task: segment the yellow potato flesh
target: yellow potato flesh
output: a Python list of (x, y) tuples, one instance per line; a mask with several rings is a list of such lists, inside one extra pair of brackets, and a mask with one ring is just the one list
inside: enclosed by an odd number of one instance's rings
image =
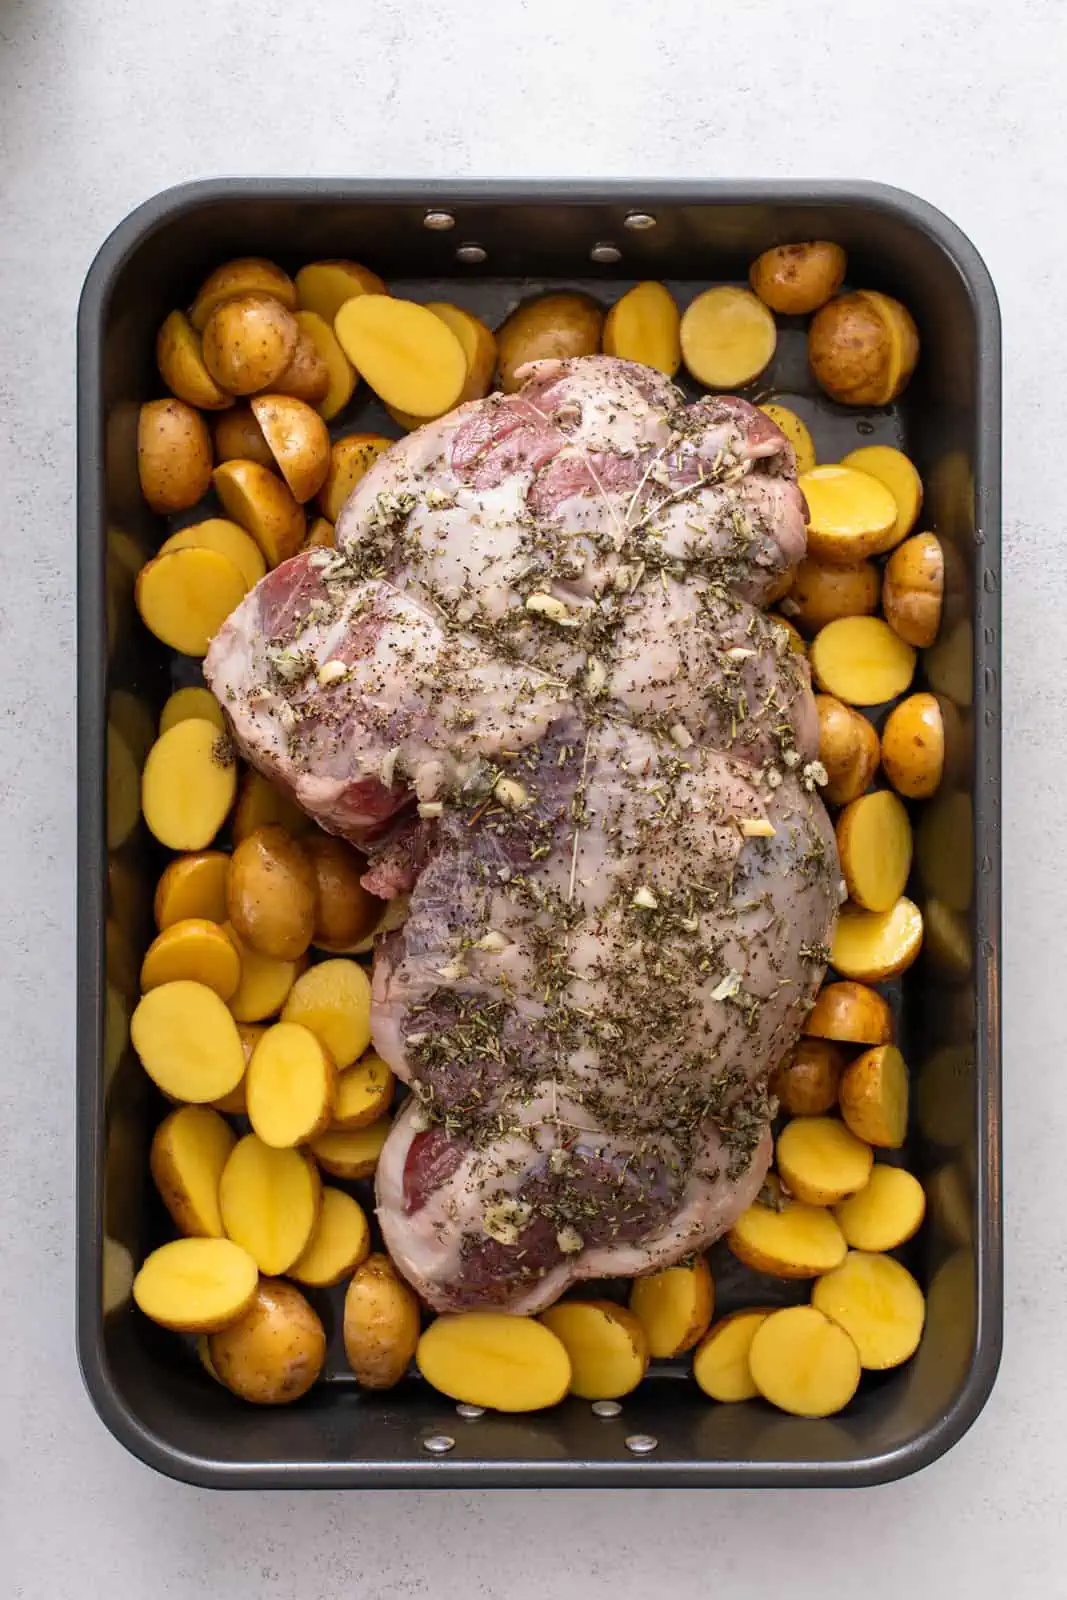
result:
[(747, 1265), (774, 1276), (786, 1278), (814, 1277), (837, 1266), (846, 1254), (845, 1240), (832, 1215), (823, 1208), (806, 1205), (796, 1200), (779, 1200), (779, 1210), (758, 1201), (741, 1214), (727, 1236), (727, 1243), (734, 1254)]
[(887, 1001), (873, 989), (849, 980), (826, 984), (820, 989), (813, 1008), (803, 1024), (803, 1033), (830, 1040), (859, 1044), (874, 1045), (890, 1042), (893, 1032), (891, 1012)]
[(369, 1052), (353, 1065), (339, 1074), (333, 1127), (340, 1128), (358, 1127), (372, 1123), (385, 1114), (392, 1100), (395, 1080), (391, 1071), (377, 1055)]
[(165, 320), (159, 331), (156, 348), (157, 365), (164, 381), (177, 397), (192, 406), (202, 409), (224, 409), (233, 405), (233, 397), (215, 383), (203, 360), (200, 337), (183, 312), (174, 311)]
[(843, 1074), (839, 1088), (840, 1108), (846, 1125), (858, 1138), (878, 1147), (896, 1149), (904, 1144), (908, 1122), (909, 1084), (907, 1068), (901, 1052), (892, 1044), (884, 1044), (864, 1052), (850, 1063)]
[(324, 517), (317, 517), (310, 527), (304, 548), (309, 550), (319, 548), (332, 549), (336, 547), (335, 529), (333, 524)]
[(757, 1396), (759, 1392), (751, 1376), (749, 1364), (749, 1353), (755, 1333), (770, 1314), (768, 1310), (755, 1308), (736, 1312), (724, 1318), (706, 1334), (694, 1353), (693, 1374), (699, 1388), (712, 1399), (727, 1403), (737, 1403)]
[(221, 707), (212, 692), (204, 687), (197, 686), (175, 690), (165, 703), (160, 716), (159, 733), (165, 733), (179, 721), (197, 719), (212, 722), (220, 732), (225, 731), (225, 719)]
[(385, 285), (378, 275), (356, 262), (344, 259), (330, 259), (306, 264), (296, 275), (295, 283), (297, 303), (302, 310), (313, 312), (331, 326), (345, 301), (362, 294), (385, 294)]
[(160, 641), (182, 654), (203, 658), (215, 634), (244, 598), (249, 586), (239, 568), (226, 556), (212, 549), (174, 547), (150, 561), (139, 574), (135, 591), (136, 606), (146, 626)]
[(286, 1272), (307, 1247), (316, 1225), (321, 1201), (321, 1185), (313, 1164), (301, 1150), (270, 1148), (253, 1133), (238, 1141), (226, 1164), (220, 1181), (219, 1198), (222, 1220), (227, 1236), (247, 1250), (263, 1273), (272, 1277)]
[(232, 1014), (238, 1022), (247, 1023), (259, 1022), (279, 1012), (297, 977), (305, 965), (304, 958), (294, 961), (282, 960), (262, 955), (240, 939), (228, 923), (225, 930), (235, 944), (241, 959), (241, 977), (238, 987), (229, 1003)]
[(228, 460), (215, 468), (212, 477), (217, 494), (230, 518), (249, 533), (259, 547), (269, 567), (273, 568), (299, 551), (306, 535), (306, 515), (287, 485), (271, 471), (255, 462), (247, 460)]
[(418, 416), (434, 417), (452, 408), (458, 401), (467, 377), (467, 364), (460, 341), (448, 326), (424, 306), (374, 293), (347, 300), (336, 315), (333, 329), (347, 357), (385, 403)]
[(320, 417), (328, 422), (338, 415), (348, 403), (356, 386), (357, 374), (338, 343), (331, 324), (314, 311), (303, 310), (296, 312), (296, 319), (302, 331), (312, 343), (319, 357), (326, 367), (329, 381), (326, 395), (316, 408)]
[(758, 407), (780, 428), (795, 451), (797, 470), (799, 474), (810, 472), (816, 466), (816, 453), (811, 433), (799, 415), (787, 407), (771, 402)]
[(798, 481), (808, 505), (808, 553), (819, 560), (849, 565), (890, 548), (896, 542), (895, 533), (899, 513), (896, 500), (884, 483), (867, 473), (842, 465), (824, 465), (802, 474)]
[(308, 817), (286, 793), (257, 772), (251, 770), (242, 780), (233, 822), (233, 837), (235, 845), (239, 844), (259, 828), (277, 824), (295, 837), (308, 832), (312, 825)]
[(197, 1104), (214, 1101), (233, 1090), (244, 1074), (244, 1057), (235, 1021), (218, 995), (204, 985), (184, 980), (161, 985), (142, 997), (135, 1009), (130, 1024), (131, 1039), (145, 1070), (159, 1088), (176, 1100)]
[(901, 542), (915, 526), (923, 501), (923, 486), (918, 472), (909, 458), (897, 449), (882, 445), (861, 447), (842, 457), (841, 465), (854, 468), (876, 478), (890, 491), (897, 505), (898, 513), (893, 532), (893, 547)]
[(905, 971), (919, 955), (923, 936), (923, 921), (919, 908), (906, 897), (901, 897), (892, 909), (886, 912), (869, 912), (847, 904), (839, 915), (831, 946), (831, 964), (841, 976), (867, 982), (877, 982)]
[(347, 436), (336, 441), (332, 447), (330, 465), (326, 480), (319, 496), (319, 504), (325, 519), (335, 524), (348, 498), (358, 483), (373, 465), (379, 455), (390, 448), (395, 441), (381, 435), (362, 434)]
[(167, 1328), (185, 1332), (208, 1332), (220, 1330), (243, 1316), (255, 1297), (258, 1277), (255, 1263), (247, 1252), (227, 1239), (185, 1238), (166, 1244), (149, 1255), (134, 1280), (132, 1295), (144, 1314)]
[(884, 790), (860, 797), (844, 809), (837, 821), (836, 834), (843, 875), (850, 896), (857, 905), (872, 911), (889, 911), (904, 892), (911, 866), (912, 852), (912, 833), (907, 811), (898, 797), (890, 791)]
[(200, 1106), (184, 1106), (170, 1113), (157, 1129), (151, 1147), (150, 1167), (157, 1188), (176, 1226), (184, 1235), (222, 1238), (224, 1234), (218, 1196), (221, 1173), (236, 1141), (233, 1131), (217, 1111)]
[(771, 361), (776, 348), (776, 325), (772, 314), (751, 291), (726, 284), (708, 289), (696, 297), (682, 316), (680, 334), (682, 355), (688, 370), (697, 381), (712, 389), (732, 389), (743, 386), (757, 377)]
[(325, 1287), (335, 1284), (351, 1274), (368, 1256), (370, 1248), (370, 1231), (365, 1212), (355, 1199), (343, 1191), (326, 1185), (323, 1189), (321, 1210), (315, 1229), (307, 1246), (289, 1270), (292, 1277), (310, 1286)]
[(336, 959), (314, 965), (296, 981), (285, 1003), (284, 1020), (301, 1024), (319, 1039), (339, 1069), (350, 1067), (366, 1050), (370, 1042), (370, 1019), (371, 989), (367, 973), (354, 960)]
[(868, 1145), (856, 1137), (844, 1123), (834, 1118), (822, 1116), (797, 1118), (789, 1122), (779, 1135), (776, 1146), (776, 1167), (783, 1181), (802, 1203), (818, 1206), (832, 1205), (863, 1188), (868, 1181), (873, 1163), (873, 1153)]
[(210, 722), (190, 718), (177, 724), (158, 739), (148, 755), (141, 781), (142, 810), (149, 829), (160, 842), (171, 849), (181, 851), (203, 851), (216, 836), (232, 806), (236, 791), (236, 761), (230, 741)]
[(885, 1370), (899, 1365), (913, 1355), (921, 1338), (925, 1316), (925, 1302), (918, 1284), (906, 1268), (889, 1256), (851, 1250), (842, 1265), (818, 1281), (812, 1293), (812, 1305), (846, 1331), (858, 1351), (861, 1364), (867, 1370)]
[(856, 1393), (861, 1373), (859, 1354), (847, 1332), (813, 1306), (798, 1306), (771, 1313), (756, 1331), (749, 1350), (749, 1365), (753, 1381), (762, 1396), (786, 1413), (812, 1418), (829, 1416), (843, 1409)]
[(648, 1340), (642, 1325), (635, 1315), (609, 1301), (568, 1301), (550, 1308), (539, 1319), (563, 1344), (571, 1364), (570, 1392), (587, 1400), (620, 1398), (635, 1389), (645, 1375), (649, 1360)]
[(438, 1317), (420, 1337), (415, 1357), (423, 1377), (434, 1388), (457, 1401), (506, 1412), (527, 1412), (554, 1406), (566, 1395), (571, 1381), (571, 1363), (563, 1343), (546, 1327), (532, 1319), (489, 1312), (470, 1312)]
[(604, 324), (603, 337), (603, 353), (653, 367), (672, 378), (681, 364), (680, 315), (672, 296), (661, 282), (648, 281), (639, 284), (622, 296), (609, 311)]
[[(247, 532), (236, 523), (224, 518), (209, 518), (199, 523), (193, 524), (170, 536), (161, 547), (159, 555), (168, 554), (174, 550), (194, 548), (211, 549), (224, 556), (239, 570), (248, 588), (252, 587), (264, 577), (267, 568), (263, 556), (255, 542)], [(207, 690), (186, 691), (188, 694), (198, 692), (214, 699)]]
[(294, 1023), (283, 1022), (267, 1029), (256, 1045), (246, 1075), (246, 1110), (253, 1130), (264, 1143), (274, 1148), (289, 1148), (306, 1141), (328, 1125), (333, 1100), (334, 1080), (333, 1064), (320, 1042), (309, 1030)]
[(493, 333), (480, 319), (462, 308), (446, 302), (430, 302), (426, 307), (445, 322), (460, 342), (467, 365), (467, 374), (458, 404), (484, 397), (488, 393), (497, 361), (497, 346)]
[(192, 918), (201, 918), (219, 924), (226, 918), (226, 887), (229, 857), (219, 850), (182, 855), (170, 863), (160, 878), (154, 901), (154, 912), (157, 926), (161, 931), (174, 923)]
[(141, 971), (141, 988), (147, 991), (166, 983), (185, 979), (205, 985), (213, 990), (225, 1001), (235, 993), (240, 979), (240, 958), (234, 945), (216, 923), (202, 918), (187, 918), (173, 923), (161, 932), (146, 952)]
[(855, 706), (874, 706), (893, 699), (908, 689), (915, 671), (916, 655), (915, 649), (900, 639), (882, 619), (870, 616), (854, 616), (835, 620), (822, 628), (811, 645), (810, 658), (816, 682), (821, 689), (847, 704)]
[(712, 1318), (714, 1306), (714, 1289), (706, 1258), (697, 1255), (691, 1264), (674, 1266), (634, 1281), (629, 1298), (630, 1308), (645, 1329), (651, 1355), (657, 1358), (673, 1357), (692, 1348), (706, 1332)]
[(835, 1206), (834, 1214), (850, 1247), (867, 1252), (884, 1252), (894, 1250), (914, 1236), (923, 1221), (926, 1204), (925, 1194), (919, 1180), (903, 1168), (876, 1164), (865, 1188)]
[(390, 1119), (382, 1118), (371, 1125), (349, 1129), (332, 1128), (311, 1141), (311, 1150), (323, 1170), (333, 1176), (350, 1181), (372, 1177), (391, 1125)]
[(300, 503), (316, 495), (325, 481), (330, 461), (330, 439), (325, 423), (318, 412), (301, 400), (285, 394), (253, 396), (251, 408), (280, 471), (295, 499)]

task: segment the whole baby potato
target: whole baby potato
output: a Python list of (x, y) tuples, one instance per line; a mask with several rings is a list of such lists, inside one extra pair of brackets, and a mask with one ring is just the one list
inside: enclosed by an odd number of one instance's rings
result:
[(420, 1332), (419, 1302), (410, 1287), (400, 1279), (388, 1257), (374, 1252), (357, 1269), (348, 1286), (344, 1307), (343, 1335), (346, 1355), (361, 1387), (381, 1390), (394, 1387), (404, 1376), (414, 1355)]
[(314, 929), (316, 894), (316, 877), (306, 851), (285, 829), (275, 824), (257, 828), (237, 846), (231, 857), (227, 883), (227, 906), (230, 920), (239, 937), (260, 954), (284, 961), (295, 961), (309, 949)]
[(279, 300), (257, 291), (222, 301), (210, 315), (204, 328), (202, 350), (204, 362), (213, 379), (227, 394), (248, 395), (274, 385), (288, 369), (298, 346), (301, 331), (293, 315)]
[(312, 833), (301, 842), (311, 862), (316, 884), (314, 940), (320, 947), (341, 951), (356, 945), (375, 929), (381, 917), (383, 902), (363, 887), (360, 880), (367, 866), (366, 859), (345, 841), (323, 833)]
[(251, 1308), (236, 1322), (209, 1340), (208, 1352), (215, 1377), (233, 1392), (251, 1403), (267, 1405), (287, 1404), (303, 1396), (317, 1380), (325, 1361), (326, 1339), (321, 1321), (303, 1294), (283, 1279), (261, 1278)]
[(599, 351), (604, 316), (601, 307), (590, 297), (579, 292), (549, 294), (520, 304), (497, 331), (498, 369), (502, 389), (510, 394), (521, 386), (515, 374), (525, 363), (550, 358), (564, 359), (593, 354)]
[(819, 758), (827, 772), (828, 781), (823, 791), (824, 798), (834, 804), (845, 805), (865, 792), (873, 779), (880, 761), (880, 745), (878, 735), (872, 724), (859, 712), (829, 694), (816, 694), (815, 699), (819, 725)]
[(186, 509), (194, 505), (210, 487), (212, 467), (211, 439), (204, 418), (189, 405), (177, 399), (165, 399), (146, 403), (140, 409), (137, 439), (138, 470), (142, 492), (152, 510), (166, 514)]
[(748, 277), (753, 291), (770, 309), (784, 315), (805, 315), (820, 308), (837, 292), (844, 278), (846, 267), (845, 251), (835, 243), (822, 240), (776, 246), (764, 252), (752, 263)]
[(809, 364), (818, 384), (833, 399), (845, 405), (874, 406), (887, 405), (902, 392), (915, 368), (919, 352), (919, 336), (911, 315), (899, 301), (875, 291), (859, 290), (837, 296), (819, 310), (811, 323), (808, 339)]

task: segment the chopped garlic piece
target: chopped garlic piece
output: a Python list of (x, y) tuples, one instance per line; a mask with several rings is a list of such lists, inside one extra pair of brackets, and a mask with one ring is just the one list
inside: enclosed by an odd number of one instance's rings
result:
[(688, 749), (693, 745), (694, 741), (688, 729), (680, 721), (670, 727), (669, 734), (673, 743), (681, 749)]
[(556, 1240), (559, 1250), (564, 1254), (573, 1254), (581, 1251), (584, 1243), (582, 1237), (573, 1226), (565, 1226), (557, 1232)]
[(516, 1243), (523, 1229), (529, 1221), (533, 1210), (527, 1203), (516, 1201), (502, 1201), (486, 1207), (483, 1219), (483, 1228), (486, 1234), (499, 1242), (510, 1245)]
[(551, 1151), (548, 1163), (550, 1171), (555, 1175), (560, 1175), (570, 1165), (572, 1158), (569, 1150), (562, 1146), (558, 1146)]
[(500, 803), (510, 809), (520, 809), (529, 803), (529, 795), (524, 785), (517, 781), (509, 778), (500, 778), (495, 785), (493, 793)]
[(738, 646), (730, 648), (725, 652), (728, 659), (734, 662), (742, 662), (756, 656), (757, 652), (751, 648)]
[(418, 815), (424, 819), (434, 819), (442, 816), (444, 809), (443, 802), (438, 800), (420, 802), (418, 806)]
[(658, 901), (654, 893), (646, 886), (641, 885), (635, 892), (632, 898), (632, 906), (644, 909), (655, 910), (658, 906)]
[(742, 981), (742, 975), (735, 970), (730, 970), (711, 993), (711, 999), (717, 1001), (724, 1001), (734, 997), (740, 992)]
[(769, 820), (757, 818), (746, 818), (740, 820), (740, 831), (746, 838), (769, 838), (775, 836), (776, 830)]
[(474, 948), (483, 951), (494, 954), (499, 954), (512, 947), (512, 941), (504, 934), (497, 930), (490, 930), (474, 943)]
[(348, 676), (348, 667), (342, 660), (335, 658), (324, 662), (318, 670), (317, 680), (320, 685), (325, 686), (338, 682)]
[(399, 746), (394, 746), (388, 752), (380, 763), (379, 772), (380, 782), (387, 788), (391, 788), (393, 783), (396, 763), (401, 752)]
[(816, 760), (808, 763), (803, 769), (801, 778), (802, 786), (810, 792), (814, 792), (815, 786), (825, 786), (828, 782), (828, 774), (825, 767), (821, 761)]
[(607, 670), (604, 664), (598, 658), (590, 656), (587, 660), (585, 679), (585, 691), (591, 695), (599, 695), (603, 690), (607, 681)]
[(447, 981), (458, 981), (467, 975), (467, 968), (462, 956), (454, 958), (440, 969), (436, 969), (437, 975)]
[(562, 626), (577, 626), (579, 620), (574, 618), (566, 605), (556, 597), (543, 593), (534, 593), (527, 597), (524, 608), (529, 612), (544, 616), (548, 619)]

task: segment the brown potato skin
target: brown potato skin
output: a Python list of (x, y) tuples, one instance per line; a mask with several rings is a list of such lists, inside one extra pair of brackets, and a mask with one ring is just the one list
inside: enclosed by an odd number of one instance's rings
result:
[(316, 876), (304, 848), (286, 830), (275, 824), (258, 828), (235, 848), (231, 859), (227, 885), (228, 916), (239, 937), (261, 953), (281, 960), (294, 961), (307, 951), (314, 929)]
[(524, 302), (514, 310), (497, 331), (498, 369), (501, 387), (507, 393), (514, 392), (521, 386), (516, 374), (527, 362), (551, 358), (563, 359), (597, 353), (600, 345), (604, 314), (600, 306), (589, 296), (578, 293), (554, 293)]
[(907, 697), (892, 710), (883, 727), (882, 740), (882, 761), (886, 777), (898, 794), (911, 799), (922, 799), (931, 797), (941, 785), (945, 766), (945, 724), (941, 705), (935, 696), (924, 691)]
[(840, 1044), (817, 1037), (801, 1037), (792, 1051), (776, 1068), (770, 1079), (770, 1091), (776, 1096), (783, 1111), (794, 1116), (822, 1115), (831, 1110), (837, 1102), (838, 1086), (847, 1062), (847, 1053)]
[(300, 339), (300, 331), (293, 315), (281, 302), (266, 294), (250, 293), (222, 301), (209, 316), (203, 332), (203, 358), (209, 372), (220, 388), (234, 395), (248, 395), (274, 385), (290, 365)]
[(138, 470), (142, 492), (151, 510), (164, 514), (187, 509), (196, 504), (210, 486), (212, 467), (212, 445), (206, 423), (200, 413), (179, 399), (164, 399), (146, 403), (140, 408), (137, 438)]
[(843, 805), (863, 794), (872, 782), (879, 765), (880, 749), (878, 735), (873, 726), (862, 714), (830, 695), (816, 693), (815, 698), (820, 730), (819, 758), (828, 773), (828, 781), (822, 792), (825, 799), (834, 804)]
[(835, 243), (823, 240), (776, 246), (762, 253), (750, 266), (749, 282), (756, 295), (772, 310), (783, 315), (806, 315), (819, 309), (837, 292), (844, 278), (847, 264), (844, 250)]
[(842, 617), (874, 614), (879, 606), (880, 572), (871, 560), (863, 560), (851, 565), (835, 566), (808, 556), (797, 566), (789, 595), (789, 611), (799, 630), (810, 637), (828, 623)]
[(200, 338), (181, 311), (173, 311), (164, 321), (157, 336), (156, 351), (157, 366), (163, 380), (175, 396), (192, 406), (210, 410), (221, 410), (233, 405), (233, 397), (218, 387), (203, 362)]
[(301, 400), (312, 406), (316, 406), (325, 398), (329, 388), (329, 369), (310, 336), (297, 325), (298, 329), (297, 342), (290, 361), (280, 375), (270, 383), (277, 393)]
[(323, 485), (330, 465), (330, 439), (326, 424), (314, 409), (304, 401), (285, 394), (267, 394), (252, 398), (251, 408), (280, 471), (295, 499), (301, 503), (313, 497)]
[(315, 881), (314, 940), (336, 948), (344, 948), (362, 941), (375, 928), (381, 916), (382, 902), (362, 887), (360, 877), (366, 869), (366, 859), (345, 841), (323, 833), (313, 833), (301, 841), (311, 862)]
[(893, 1029), (891, 1012), (887, 1001), (874, 989), (853, 980), (841, 980), (823, 985), (803, 1026), (804, 1034), (816, 1038), (872, 1046), (892, 1042)]
[(873, 291), (858, 290), (835, 297), (817, 312), (809, 328), (808, 357), (812, 372), (823, 391), (841, 404), (860, 406), (886, 405), (896, 398), (907, 384), (918, 358), (918, 334), (911, 316), (899, 301)]
[(375, 1252), (355, 1271), (346, 1293), (343, 1330), (346, 1356), (361, 1387), (379, 1390), (392, 1388), (403, 1378), (414, 1355), (420, 1332), (420, 1308), (416, 1295), (398, 1275), (388, 1256)]
[(214, 440), (216, 460), (220, 463), (235, 459), (250, 460), (263, 467), (273, 470), (274, 458), (257, 421), (248, 404), (241, 404), (214, 420)]
[(295, 284), (276, 264), (264, 258), (244, 257), (225, 262), (213, 271), (199, 288), (188, 317), (195, 330), (202, 332), (212, 312), (223, 300), (253, 292), (266, 294), (278, 300), (289, 310), (295, 310), (297, 300)]
[(261, 1278), (251, 1308), (236, 1322), (208, 1339), (208, 1351), (215, 1376), (231, 1391), (253, 1404), (274, 1405), (290, 1403), (305, 1394), (317, 1379), (325, 1362), (326, 1340), (321, 1321), (299, 1289), (281, 1279)]
[(933, 533), (921, 533), (903, 541), (892, 554), (887, 562), (883, 578), (882, 601), (885, 618), (900, 637), (915, 647), (924, 648), (933, 644), (940, 628), (944, 593), (945, 567), (941, 543)]

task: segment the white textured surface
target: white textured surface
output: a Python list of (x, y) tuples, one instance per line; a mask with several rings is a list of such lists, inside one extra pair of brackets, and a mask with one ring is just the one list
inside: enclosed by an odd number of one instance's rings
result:
[[(1062, 665), (1067, 592), (1067, 484), (1053, 435), (1063, 403), (1064, 101), (1067, 10), (1059, 0), (839, 1), (829, 8), (793, 0), (676, 0), (665, 8), (629, 0), (332, 0), (312, 6), (248, 0), (0, 0), (0, 504), (0, 637), (5, 665), (0, 742), (0, 864), (6, 912), (0, 937), (0, 1256), (6, 1269), (0, 1307), (0, 1591), (27, 1600), (126, 1596), (443, 1597), (786, 1593), (794, 1600), (957, 1593), (1018, 1599), (1062, 1593), (1062, 1443), (1067, 1417), (1062, 1361), (1067, 1291), (1061, 1202), (1067, 1080), (1062, 994), (1062, 795), (1067, 769)], [(75, 1368), (72, 1325), (73, 787), (73, 320), (80, 281), (103, 235), (139, 200), (186, 177), (236, 174), (865, 176), (916, 189), (954, 216), (986, 256), (1005, 310), (1006, 975), (1008, 1323), (1003, 1376), (979, 1425), (946, 1460), (907, 1484), (851, 1495), (546, 1494), (217, 1497), (162, 1481), (124, 1455), (91, 1413)]]

